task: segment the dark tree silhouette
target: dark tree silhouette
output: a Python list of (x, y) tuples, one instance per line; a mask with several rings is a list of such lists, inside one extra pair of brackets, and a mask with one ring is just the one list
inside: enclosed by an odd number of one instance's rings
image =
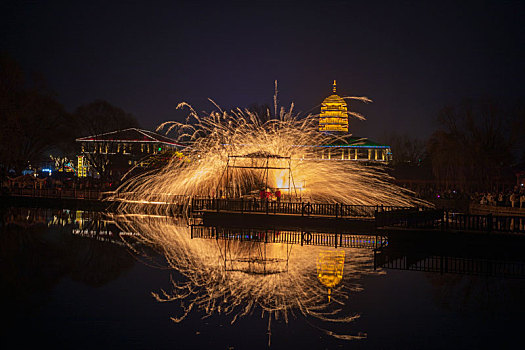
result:
[(478, 100), (466, 100), (455, 106), (446, 107), (441, 110), (438, 116), (440, 127), (431, 137), (427, 148), (431, 158), (434, 175), (442, 184), (450, 186), (454, 185), (463, 190), (490, 189), (496, 181), (502, 177), (504, 168), (509, 166), (513, 162), (511, 132), (509, 126), (511, 112), (492, 99), (480, 99)]
[(514, 155), (516, 156), (518, 162), (525, 163), (525, 100), (518, 100), (513, 106), (510, 114), (511, 116), (511, 140), (513, 148), (512, 150)]
[(393, 133), (383, 137), (385, 143), (391, 146), (393, 156), (392, 165), (396, 166), (401, 164), (413, 166), (418, 165), (426, 156), (426, 142), (418, 138), (412, 137), (406, 134), (402, 135)]
[(6, 55), (2, 55), (0, 59), (0, 111), (1, 115), (0, 134), (0, 165), (4, 176), (11, 168), (18, 174), (30, 164), (35, 164), (49, 156), (46, 152), (63, 146), (68, 140), (73, 138), (71, 130), (72, 126), (70, 117), (50, 92), (45, 90), (42, 83), (31, 84), (35, 81), (26, 82), (23, 71), (16, 62)]
[(104, 133), (132, 127), (139, 127), (139, 124), (135, 117), (131, 114), (126, 112), (120, 108), (112, 105), (108, 102), (103, 100), (97, 100), (88, 104), (78, 107), (74, 113), (78, 123), (80, 136), (97, 135)]

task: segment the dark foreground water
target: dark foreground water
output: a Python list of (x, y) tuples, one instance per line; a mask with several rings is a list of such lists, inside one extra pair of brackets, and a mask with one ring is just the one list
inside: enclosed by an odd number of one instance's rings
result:
[[(473, 252), (468, 246), (457, 247), (447, 256), (413, 248), (399, 252), (391, 249), (392, 244), (374, 236), (348, 241), (345, 248), (338, 247), (293, 244), (294, 232), (268, 232), (263, 236), (255, 231), (236, 235), (222, 230), (223, 237), (213, 230), (192, 231), (183, 224), (160, 218), (137, 218), (119, 223), (122, 218), (107, 218), (99, 214), (58, 210), (8, 208), (3, 210), (0, 240), (1, 302), (3, 325), (1, 329), (0, 348), (5, 349), (51, 346), (55, 348), (200, 349), (206, 348), (229, 349), (297, 348), (320, 349), (352, 348), (357, 349), (449, 349), (521, 348), (524, 336), (525, 276), (523, 259), (513, 246), (512, 255)], [(173, 298), (173, 285), (188, 286), (188, 282), (195, 294), (167, 302), (160, 302), (151, 295), (165, 290)], [(261, 312), (261, 307), (269, 305), (287, 310), (287, 321), (279, 311), (277, 318)], [(200, 302), (178, 323), (171, 320), (184, 314), (181, 303), (188, 305), (191, 300)], [(333, 313), (332, 322), (316, 316), (316, 311)], [(320, 245), (331, 240), (328, 234), (314, 237)], [(223, 312), (232, 303), (239, 304), (228, 313)], [(257, 300), (261, 304), (250, 305), (250, 300)]]

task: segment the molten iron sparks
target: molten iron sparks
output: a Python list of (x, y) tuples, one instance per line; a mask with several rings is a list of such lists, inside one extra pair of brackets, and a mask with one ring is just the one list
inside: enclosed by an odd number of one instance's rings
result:
[[(234, 109), (226, 112), (215, 104), (217, 110), (201, 116), (186, 103), (180, 103), (177, 108), (188, 108), (190, 112), (186, 123), (166, 122), (157, 129), (176, 134), (178, 141), (190, 143), (184, 152), (185, 158), (175, 157), (163, 168), (130, 179), (119, 188), (111, 199), (118, 200), (120, 213), (136, 213), (151, 212), (151, 204), (175, 203), (184, 204), (193, 197), (206, 196), (244, 197), (253, 195), (263, 188), (281, 189), (285, 200), (367, 205), (415, 206), (427, 204), (391, 182), (392, 178), (378, 167), (362, 165), (351, 160), (321, 160), (315, 155), (318, 145), (331, 144), (335, 136), (318, 132), (318, 115), (300, 116), (293, 114), (293, 103), (289, 110), (275, 108), (274, 116), (261, 116), (248, 110)], [(213, 239), (191, 239), (188, 226), (164, 220), (146, 219), (127, 214), (126, 232), (139, 232), (144, 243), (157, 247), (163, 254), (172, 268), (183, 276), (182, 280), (172, 281), (172, 290), (153, 294), (158, 301), (179, 301), (184, 309), (173, 320), (179, 323), (194, 309), (203, 312), (208, 316), (218, 312), (233, 316), (232, 323), (238, 318), (259, 310), (268, 316), (268, 332), (272, 319), (283, 318), (286, 322), (295, 313), (329, 322), (351, 322), (360, 316), (341, 313), (350, 293), (362, 289), (356, 281), (363, 274), (382, 273), (373, 269), (369, 250), (353, 248), (345, 250), (343, 267), (323, 268), (318, 261), (321, 255), (326, 260), (331, 254), (321, 254), (323, 248), (291, 246), (280, 243), (248, 242)], [(262, 260), (253, 256), (261, 257), (272, 266), (272, 273), (253, 273)], [(337, 277), (327, 288), (317, 276), (325, 270)], [(364, 333), (340, 335), (324, 329), (327, 334), (343, 339), (356, 339), (367, 337)], [(241, 158), (250, 166), (228, 169), (232, 156)], [(155, 206), (155, 214), (167, 214), (168, 206)], [(367, 98), (351, 98), (369, 103)], [(348, 113), (357, 118), (364, 118), (356, 113)], [(253, 269), (247, 272), (246, 265)]]
[[(412, 193), (394, 184), (391, 177), (379, 167), (361, 164), (350, 160), (322, 160), (314, 155), (319, 145), (326, 145), (333, 141), (336, 136), (318, 132), (318, 116), (310, 115), (303, 118), (293, 114), (293, 104), (287, 112), (283, 107), (277, 116), (271, 118), (269, 112), (264, 117), (245, 109), (223, 110), (215, 104), (217, 110), (203, 116), (198, 115), (189, 104), (181, 103), (177, 108), (189, 108), (189, 115), (186, 123), (168, 122), (160, 125), (158, 129), (177, 134), (178, 142), (189, 142), (184, 159), (175, 157), (162, 169), (130, 179), (119, 188), (113, 198), (121, 201), (120, 210), (127, 212), (141, 211), (148, 203), (171, 201), (200, 196), (218, 197), (225, 194), (228, 198), (252, 195), (265, 186), (271, 189), (280, 188), (285, 199), (358, 205), (425, 206), (425, 202), (415, 198)], [(244, 161), (255, 166), (233, 169), (225, 176), (227, 166), (231, 161), (231, 156), (244, 157)], [(260, 169), (263, 162), (270, 167), (265, 171)], [(358, 100), (369, 101), (365, 98), (353, 97)]]

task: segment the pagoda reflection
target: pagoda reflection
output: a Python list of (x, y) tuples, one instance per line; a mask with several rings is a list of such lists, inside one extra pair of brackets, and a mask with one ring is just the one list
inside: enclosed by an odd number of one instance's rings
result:
[(331, 302), (331, 290), (335, 287), (342, 281), (345, 257), (345, 250), (327, 250), (319, 252), (318, 256), (317, 265), (317, 275), (319, 280), (323, 285), (327, 287), (328, 291), (328, 301)]

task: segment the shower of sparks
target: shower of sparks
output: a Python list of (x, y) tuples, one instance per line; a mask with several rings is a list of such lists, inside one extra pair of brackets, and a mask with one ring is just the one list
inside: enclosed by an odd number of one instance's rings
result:
[[(336, 136), (318, 132), (318, 115), (301, 117), (293, 112), (293, 103), (289, 109), (277, 108), (277, 85), (273, 117), (268, 109), (265, 115), (259, 115), (247, 109), (236, 109), (225, 111), (212, 101), (217, 110), (200, 116), (189, 104), (181, 103), (177, 108), (186, 108), (190, 111), (186, 123), (168, 122), (160, 125), (158, 130), (177, 135), (176, 139), (189, 145), (183, 152), (185, 157), (174, 157), (162, 168), (130, 179), (120, 186), (111, 199), (119, 202), (119, 211), (126, 219), (123, 230), (127, 232), (140, 232), (139, 238), (149, 246), (157, 247), (174, 270), (184, 278), (172, 279), (172, 289), (152, 294), (160, 302), (174, 301), (181, 304), (181, 312), (173, 317), (174, 322), (181, 322), (192, 310), (202, 312), (207, 316), (217, 313), (231, 315), (232, 323), (240, 317), (259, 312), (268, 317), (268, 331), (271, 335), (271, 319), (285, 319), (302, 315), (322, 321), (349, 323), (360, 315), (344, 313), (350, 293), (362, 290), (357, 281), (362, 274), (380, 273), (373, 269), (370, 249), (345, 249), (346, 254), (321, 253), (327, 248), (293, 246), (288, 244), (198, 238), (192, 239), (187, 225), (150, 216), (145, 219), (136, 213), (148, 213), (170, 216), (170, 205), (151, 205), (161, 204), (188, 204), (191, 198), (205, 196), (234, 198), (256, 196), (261, 189), (281, 189), (284, 200), (369, 205), (415, 206), (427, 204), (416, 198), (409, 192), (393, 184), (392, 179), (380, 167), (364, 166), (349, 160), (323, 160), (318, 157), (318, 145), (329, 145)], [(341, 334), (322, 329), (326, 333), (341, 339), (357, 339), (366, 337), (365, 333)], [(337, 261), (345, 265), (323, 268), (318, 264), (329, 263), (330, 256), (342, 258)], [(233, 158), (243, 163), (241, 167), (227, 168)], [(331, 272), (332, 276), (319, 279), (319, 273)], [(367, 98), (349, 97), (355, 100), (370, 102)], [(328, 286), (320, 282), (334, 279)], [(357, 118), (364, 118), (356, 113), (348, 113)]]
[[(226, 193), (228, 198), (252, 195), (264, 187), (272, 189), (281, 188), (285, 200), (368, 205), (421, 206), (428, 204), (415, 198), (412, 193), (394, 184), (391, 177), (378, 166), (362, 165), (356, 161), (318, 159), (319, 145), (331, 144), (337, 136), (318, 132), (318, 115), (301, 117), (293, 112), (293, 103), (287, 111), (282, 106), (276, 115), (271, 116), (269, 110), (263, 117), (247, 109), (233, 109), (227, 112), (210, 100), (217, 109), (209, 114), (199, 115), (188, 103), (180, 103), (177, 108), (187, 108), (189, 112), (186, 122), (165, 122), (157, 130), (177, 135), (176, 139), (189, 145), (183, 152), (186, 157), (173, 157), (168, 164), (159, 170), (138, 176), (127, 181), (118, 189), (113, 198), (120, 202), (120, 210), (128, 212), (139, 212), (152, 202), (178, 203), (189, 198), (200, 196), (218, 197)], [(229, 156), (242, 156), (250, 164), (260, 165), (265, 161), (271, 162), (271, 166), (279, 169), (260, 170), (247, 168), (233, 170), (225, 177)], [(354, 100), (370, 102), (366, 97), (346, 97)], [(350, 116), (363, 117), (350, 111)]]
[[(326, 259), (326, 248), (272, 243), (227, 240), (219, 239), (191, 238), (189, 227), (176, 219), (163, 219), (151, 217), (147, 219), (127, 215), (125, 223), (119, 219), (120, 224), (125, 231), (138, 232), (141, 240), (149, 246), (157, 247), (167, 260), (170, 267), (184, 278), (172, 279), (172, 290), (162, 290), (152, 294), (160, 302), (174, 302), (181, 305), (180, 313), (172, 317), (173, 322), (181, 322), (192, 312), (204, 313), (204, 318), (216, 314), (230, 315), (232, 324), (241, 317), (261, 312), (261, 317), (268, 317), (268, 332), (270, 332), (271, 320), (283, 319), (287, 324), (290, 319), (301, 315), (324, 322), (349, 323), (359, 318), (359, 314), (346, 312), (343, 307), (348, 304), (350, 294), (363, 290), (358, 282), (362, 275), (375, 274), (383, 274), (381, 270), (374, 270), (371, 249), (351, 248), (345, 249), (344, 272), (341, 265), (341, 280), (327, 287), (318, 276), (319, 263)], [(244, 264), (246, 257), (258, 257), (282, 266), (268, 273), (255, 273)], [(350, 340), (365, 338), (367, 333), (359, 332), (355, 334), (339, 334), (325, 328), (317, 327), (322, 331), (337, 338)], [(136, 249), (137, 245), (130, 244), (131, 249)]]

